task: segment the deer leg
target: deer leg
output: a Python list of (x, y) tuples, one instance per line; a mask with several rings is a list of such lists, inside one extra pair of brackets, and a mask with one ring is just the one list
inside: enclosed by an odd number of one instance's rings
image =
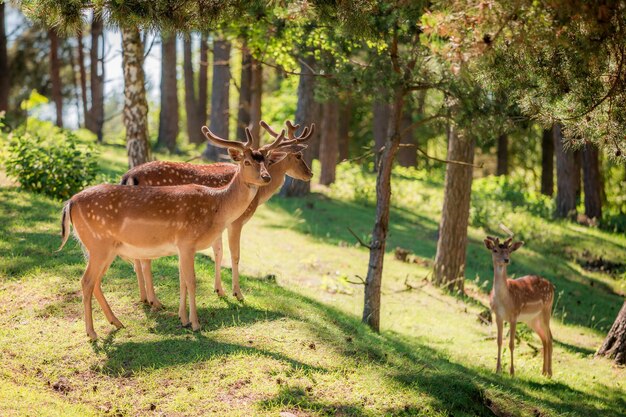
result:
[(233, 294), (239, 301), (243, 301), (244, 297), (241, 291), (239, 281), (239, 271), (238, 267), (240, 258), (240, 241), (243, 224), (239, 222), (232, 223), (228, 229), (229, 247), (231, 252), (232, 274), (232, 284)]
[(179, 265), (181, 278), (184, 282), (189, 296), (189, 317), (193, 331), (198, 331), (200, 328), (197, 312), (195, 299), (196, 295), (196, 283), (194, 263), (194, 250), (179, 250)]
[(86, 331), (87, 335), (93, 340), (97, 340), (97, 335), (94, 329), (92, 311), (92, 298), (96, 284), (103, 271), (107, 269), (110, 259), (108, 263), (106, 257), (99, 254), (89, 253), (89, 258), (87, 267), (81, 279), (81, 285), (82, 289)]
[(511, 360), (510, 361), (510, 375), (514, 376), (514, 352), (515, 342), (516, 326), (516, 322), (511, 320), (510, 325), (510, 337), (509, 344)]
[(104, 264), (104, 268), (99, 273), (95, 283), (94, 290), (94, 294), (104, 313), (106, 317), (110, 324), (114, 325), (118, 329), (125, 327), (114, 314), (107, 301), (103, 294), (101, 286), (102, 278), (108, 269), (109, 265), (112, 260)]
[(187, 313), (186, 305), (187, 301), (187, 291), (186, 284), (179, 266), (179, 285), (180, 289), (179, 302), (179, 310), (178, 314), (181, 321), (183, 327), (188, 327), (190, 323), (189, 324), (189, 319)]
[(156, 296), (153, 281), (153, 277), (151, 271), (151, 259), (146, 259), (140, 261), (143, 274), (145, 281), (147, 297), (148, 302), (152, 306), (151, 310), (154, 311), (161, 309), (163, 306)]
[(551, 305), (550, 308), (544, 309), (542, 322), (543, 328), (546, 334), (546, 340), (547, 338), (546, 347), (547, 347), (544, 361), (547, 365), (544, 374), (550, 378), (551, 378), (552, 374), (552, 362), (553, 340), (550, 327), (551, 309)]
[(222, 237), (220, 233), (220, 236), (213, 242), (212, 247), (214, 252), (215, 260), (215, 280), (214, 289), (218, 296), (221, 297), (227, 296), (222, 286), (221, 275), (221, 267), (223, 255)]
[(496, 372), (499, 373), (501, 372), (501, 351), (502, 347), (503, 331), (503, 321), (501, 317), (496, 316), (497, 332), (497, 342), (498, 348), (497, 363)]
[(137, 259), (134, 259), (133, 262), (134, 268), (137, 278), (140, 294), (140, 301), (145, 302), (147, 301), (146, 291), (144, 279), (141, 265), (141, 261)]
[(547, 358), (548, 352), (547, 335), (543, 326), (542, 318), (535, 318), (530, 322), (530, 326), (537, 334), (541, 340), (543, 348), (542, 351), (543, 357), (543, 361), (542, 374), (547, 375)]

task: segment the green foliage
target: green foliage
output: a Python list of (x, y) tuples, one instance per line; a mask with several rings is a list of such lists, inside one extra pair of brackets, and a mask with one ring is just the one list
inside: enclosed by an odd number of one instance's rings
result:
[[(25, 189), (45, 194), (60, 199), (66, 199), (92, 183), (98, 172), (97, 155), (92, 146), (85, 141), (86, 136), (85, 131), (71, 132), (54, 127), (51, 123), (41, 122), (34, 119), (29, 119), (31, 126), (26, 132), (24, 128), (7, 135), (7, 145), (3, 162), (7, 175), (17, 180), (21, 185)], [(32, 124), (36, 124), (38, 128), (34, 130)]]

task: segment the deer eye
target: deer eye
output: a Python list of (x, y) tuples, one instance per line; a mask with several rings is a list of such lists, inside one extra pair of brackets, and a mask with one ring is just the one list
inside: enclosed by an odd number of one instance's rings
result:
[(300, 154), (296, 154), (296, 158), (299, 159), (303, 158), (302, 157), (302, 155)]
[(493, 249), (493, 252), (496, 253), (497, 253), (497, 249)]

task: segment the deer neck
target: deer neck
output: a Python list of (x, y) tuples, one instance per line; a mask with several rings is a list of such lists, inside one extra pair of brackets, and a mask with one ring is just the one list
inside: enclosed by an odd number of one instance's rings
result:
[(225, 211), (226, 215), (226, 221), (231, 222), (241, 216), (257, 194), (260, 187), (257, 185), (246, 183), (241, 174), (241, 169), (239, 167), (232, 180), (224, 191), (222, 198), (224, 204), (228, 205), (230, 209)]
[(494, 282), (493, 289), (494, 293), (497, 298), (507, 298), (509, 295), (507, 283), (507, 275), (506, 266), (502, 265), (494, 264)]
[(285, 179), (285, 175), (288, 168), (286, 158), (271, 166), (268, 170), (271, 176), (271, 181), (267, 185), (260, 188), (258, 192), (259, 204), (263, 204), (272, 197), (272, 195), (280, 189), (284, 183)]

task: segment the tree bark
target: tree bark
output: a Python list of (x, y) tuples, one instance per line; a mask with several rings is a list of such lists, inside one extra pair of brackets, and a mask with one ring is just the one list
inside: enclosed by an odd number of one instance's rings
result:
[(124, 77), (124, 94), (125, 98), (123, 114), (123, 119), (126, 130), (126, 145), (130, 168), (140, 165), (150, 160), (150, 147), (148, 139), (148, 107), (144, 82), (143, 59), (144, 52), (139, 30), (135, 27), (124, 27), (121, 29), (122, 35), (123, 69)]
[(48, 31), (48, 35), (50, 42), (50, 66), (51, 88), (51, 92), (52, 100), (55, 104), (56, 110), (56, 126), (63, 128), (63, 101), (60, 71), (60, 62), (58, 54), (59, 40), (57, 33), (53, 28)]
[(82, 105), (82, 109), (84, 121), (84, 127), (87, 128), (87, 122), (89, 107), (87, 97), (87, 81), (84, 50), (83, 37), (82, 27), (77, 33), (78, 53), (78, 60), (80, 80), (80, 88)]
[[(439, 235), (435, 260), (433, 280), (436, 285), (444, 287), (449, 290), (464, 291), (464, 274), (466, 255), (468, 222), (473, 172), (472, 167), (455, 164), (447, 164), (446, 172), (443, 208), (439, 228)], [(448, 155), (447, 159), (452, 160), (473, 163), (475, 143), (473, 138), (466, 135), (454, 126), (450, 126), (448, 137)]]
[(378, 332), (380, 328), (381, 293), (383, 265), (388, 231), (391, 193), (391, 176), (393, 165), (401, 140), (401, 122), (406, 92), (401, 87), (395, 92), (393, 106), (385, 105), (390, 111), (388, 122), (387, 138), (383, 144), (384, 148), (378, 159), (377, 169), (376, 195), (377, 199), (375, 223), (373, 227), (367, 276), (365, 281), (364, 307), (362, 321)]
[(553, 132), (554, 146), (556, 157), (557, 183), (556, 214), (556, 218), (569, 218), (571, 219), (576, 217), (576, 164), (574, 152), (567, 152), (564, 148), (561, 127), (558, 123), (553, 126)]
[(373, 104), (373, 125), (374, 147), (374, 154), (375, 166), (377, 166), (381, 155), (380, 150), (384, 145), (387, 138), (389, 128), (390, 112), (390, 104), (380, 99), (376, 99)]
[(584, 203), (585, 207), (585, 215), (591, 219), (601, 219), (602, 215), (602, 191), (603, 185), (599, 165), (599, 154), (597, 146), (587, 142), (582, 152), (583, 160)]
[(10, 85), (9, 81), (10, 79), (7, 49), (7, 41), (5, 23), (5, 4), (3, 1), (0, 5), (0, 112), (4, 112), (8, 111), (8, 104)]
[(542, 160), (541, 183), (541, 193), (548, 196), (552, 196), (554, 192), (554, 146), (553, 129), (544, 129), (542, 137)]
[(245, 128), (250, 127), (251, 119), (250, 115), (251, 109), (251, 102), (252, 62), (252, 57), (245, 41), (242, 46), (242, 55), (241, 70), (239, 90), (238, 121), (237, 120), (236, 138), (240, 140), (246, 137), (245, 134)]
[(321, 171), (319, 183), (323, 185), (329, 185), (335, 182), (336, 167), (339, 151), (339, 103), (336, 97), (324, 103), (322, 107), (323, 111), (322, 124), (321, 128), (322, 132), (320, 140), (320, 157)]
[(262, 115), (262, 109), (261, 111), (262, 104), (263, 82), (263, 71), (262, 64), (252, 56), (251, 63), (252, 68), (251, 81), (250, 104), (250, 121), (252, 134), (255, 141), (254, 143), (255, 147), (260, 145), (260, 122)]
[(198, 142), (201, 143), (206, 140), (201, 131), (201, 127), (206, 124), (207, 116), (208, 86), (208, 71), (209, 65), (208, 48), (208, 37), (206, 33), (203, 33), (200, 37), (200, 60), (198, 74), (198, 89), (197, 104), (198, 108), (197, 115), (197, 120), (198, 128), (196, 133)]
[(508, 175), (508, 134), (503, 134), (498, 137), (497, 144), (497, 169), (496, 176), (504, 176)]
[(178, 122), (179, 124), (178, 110), (177, 81), (176, 35), (162, 35), (161, 79), (161, 83), (160, 88), (161, 92), (159, 125), (159, 129), (157, 143), (157, 147), (165, 147), (171, 152), (176, 151), (176, 141), (179, 131)]
[(102, 131), (104, 123), (104, 79), (105, 75), (104, 56), (104, 39), (103, 22), (98, 16), (94, 16), (92, 21), (91, 30), (90, 69), (90, 78), (91, 108), (86, 112), (85, 121), (86, 128), (95, 133), (100, 144), (103, 140), (103, 135)]
[[(314, 100), (315, 84), (316, 82), (315, 77), (311, 72), (311, 68), (315, 69), (315, 61), (314, 57), (310, 56), (302, 59), (302, 63), (299, 71), (304, 75), (300, 75), (298, 89), (298, 99), (295, 118), (297, 124), (301, 125), (300, 131), (297, 134), (301, 133), (304, 126), (318, 121), (320, 105)], [(300, 197), (310, 193), (310, 182), (297, 180), (290, 177), (286, 177), (285, 182), (279, 194), (286, 197)], [(316, 131), (308, 141), (309, 146), (303, 153), (305, 162), (311, 167), (315, 151), (314, 148), (315, 142), (319, 142), (319, 135)]]
[(189, 142), (197, 144), (205, 142), (200, 138), (201, 132), (201, 125), (198, 119), (198, 103), (196, 98), (194, 76), (192, 57), (192, 43), (189, 35), (185, 35), (183, 42), (183, 70), (185, 94), (185, 103), (187, 131)]
[[(214, 40), (213, 57), (214, 57), (213, 66), (213, 71), (211, 105), (210, 128), (217, 136), (227, 139), (229, 135), (229, 98), (230, 76), (230, 67), (229, 63), (231, 46), (230, 42), (222, 38)], [(220, 155), (224, 154), (221, 149), (209, 143), (208, 142), (202, 156), (206, 159), (216, 161), (220, 159)]]
[(349, 97), (340, 105), (339, 132), (339, 161), (345, 160), (349, 158), (350, 136), (350, 130), (351, 124), (353, 103), (351, 97)]
[(625, 301), (615, 321), (597, 354), (614, 360), (617, 364), (626, 365), (626, 301)]
[[(403, 132), (401, 141), (401, 145), (415, 145), (414, 131), (412, 129), (404, 131), (412, 124), (412, 110), (409, 102), (406, 102), (401, 122), (401, 131)], [(417, 164), (417, 152), (415, 146), (401, 146), (398, 151), (397, 160), (399, 165), (405, 167), (415, 167)]]

